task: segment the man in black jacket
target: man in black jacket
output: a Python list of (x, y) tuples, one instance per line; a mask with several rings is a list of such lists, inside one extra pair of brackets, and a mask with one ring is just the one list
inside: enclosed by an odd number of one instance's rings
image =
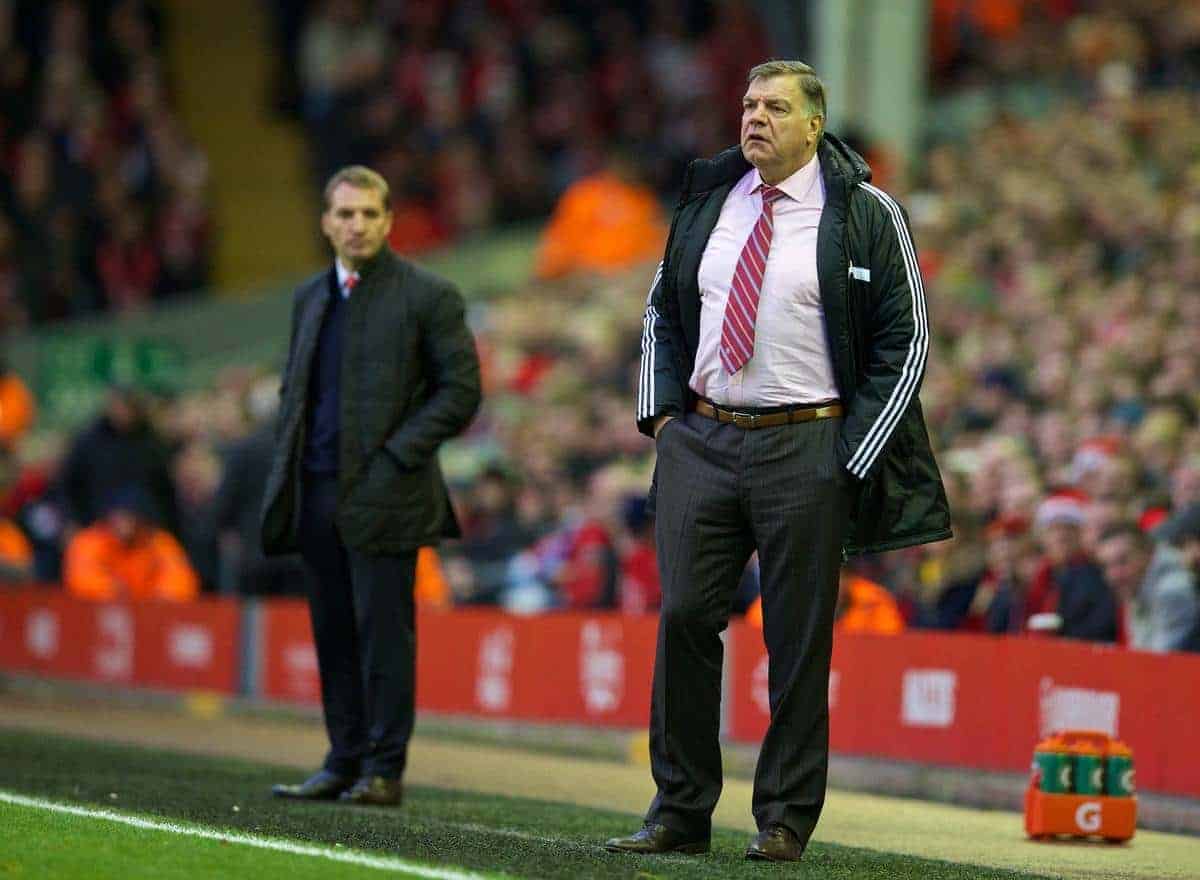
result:
[(331, 746), (321, 771), (299, 785), (275, 786), (276, 796), (381, 805), (398, 804), (414, 712), (415, 661), (414, 576), (418, 548), (460, 533), (436, 456), (439, 444), (465, 429), (480, 404), (480, 374), (474, 341), (465, 323), (463, 301), (453, 285), (399, 258), (385, 245), (392, 218), (385, 179), (370, 169), (355, 165), (337, 172), (326, 185), (322, 228), (337, 254), (333, 267), (302, 284), (295, 294), (287, 365), (284, 372), (275, 455), (264, 498), (262, 537), (266, 554), (300, 552), (316, 576), (309, 602), (320, 673), (324, 714)]
[(663, 594), (651, 709), (651, 768), (659, 789), (640, 832), (608, 841), (609, 850), (640, 853), (708, 851), (712, 810), (722, 788), (719, 744), (722, 631), (742, 569), (753, 551), (759, 552), (771, 717), (756, 771), (753, 810), (760, 831), (746, 852), (749, 859), (799, 859), (824, 805), (828, 756), (828, 679), (840, 563), (846, 554), (887, 550), (950, 537), (948, 507), (917, 399), (930, 339), (924, 293), (905, 213), (889, 195), (870, 184), (870, 171), (861, 157), (824, 130), (824, 90), (810, 67), (778, 60), (750, 70), (739, 146), (690, 165), (645, 313), (637, 415), (638, 429), (656, 438), (656, 536)]
[(118, 489), (136, 485), (151, 501), (153, 518), (178, 537), (180, 533), (178, 502), (171, 474), (171, 449), (153, 426), (148, 416), (142, 395), (132, 388), (115, 385), (109, 390), (103, 413), (74, 439), (62, 468), (58, 485), (68, 518), (74, 527), (88, 527), (101, 516), (107, 499)]

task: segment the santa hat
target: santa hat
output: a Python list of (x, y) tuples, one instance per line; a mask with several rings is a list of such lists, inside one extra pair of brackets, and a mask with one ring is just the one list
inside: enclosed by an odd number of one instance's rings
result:
[(1085, 493), (1068, 489), (1054, 492), (1039, 505), (1035, 514), (1034, 525), (1040, 528), (1055, 523), (1066, 523), (1080, 526), (1084, 523), (1085, 513), (1089, 500)]
[(1122, 439), (1114, 436), (1100, 436), (1084, 441), (1077, 450), (1072, 460), (1070, 468), (1070, 474), (1072, 482), (1077, 483), (1082, 477), (1100, 467), (1108, 460), (1118, 455), (1122, 449)]

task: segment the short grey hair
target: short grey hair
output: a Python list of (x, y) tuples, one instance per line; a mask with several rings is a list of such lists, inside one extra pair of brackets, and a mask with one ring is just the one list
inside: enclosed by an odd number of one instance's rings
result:
[(372, 169), (362, 165), (352, 165), (343, 167), (333, 174), (324, 187), (323, 193), (326, 210), (330, 207), (333, 192), (340, 185), (344, 183), (358, 188), (376, 190), (381, 194), (383, 204), (386, 209), (390, 209), (390, 186), (384, 177)]
[(759, 78), (767, 79), (782, 76), (793, 76), (798, 78), (798, 85), (808, 102), (810, 114), (819, 115), (824, 119), (826, 110), (824, 85), (810, 65), (797, 60), (771, 60), (754, 66), (747, 74), (747, 84)]

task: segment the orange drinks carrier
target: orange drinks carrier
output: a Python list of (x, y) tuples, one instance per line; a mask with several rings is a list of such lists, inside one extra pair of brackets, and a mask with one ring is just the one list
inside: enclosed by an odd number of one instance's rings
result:
[[(1070, 730), (1059, 732), (1036, 746), (1032, 777), (1025, 798), (1025, 830), (1030, 837), (1039, 841), (1062, 835), (1077, 837), (1097, 837), (1112, 843), (1124, 842), (1133, 836), (1136, 824), (1137, 799), (1134, 794), (1132, 753), (1127, 745), (1097, 731)], [(1055, 779), (1045, 778), (1050, 771), (1055, 773)]]

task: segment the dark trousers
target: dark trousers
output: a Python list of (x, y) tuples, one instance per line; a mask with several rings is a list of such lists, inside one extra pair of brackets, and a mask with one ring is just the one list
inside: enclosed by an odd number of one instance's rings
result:
[(334, 524), (339, 490), (336, 474), (306, 473), (302, 489), (300, 536), (302, 556), (315, 574), (308, 598), (319, 666), (324, 717), (331, 746), (323, 767), (339, 775), (401, 777), (414, 721), (415, 669), (415, 628), (414, 587), (416, 552), (393, 556), (367, 554), (344, 546)]
[(816, 824), (824, 802), (828, 760), (828, 682), (843, 535), (853, 479), (837, 465), (835, 447), (842, 419), (829, 419), (749, 431), (692, 413), (668, 424), (658, 438), (656, 539), (663, 594), (653, 685), (650, 736), (652, 772), (659, 789), (646, 818), (691, 835), (707, 836), (723, 782), (719, 738), (723, 649), (721, 638), (740, 577), (751, 554), (758, 550), (763, 603), (764, 636), (769, 656), (770, 725), (761, 749), (754, 782), (753, 812), (759, 828), (784, 824), (806, 843)]

